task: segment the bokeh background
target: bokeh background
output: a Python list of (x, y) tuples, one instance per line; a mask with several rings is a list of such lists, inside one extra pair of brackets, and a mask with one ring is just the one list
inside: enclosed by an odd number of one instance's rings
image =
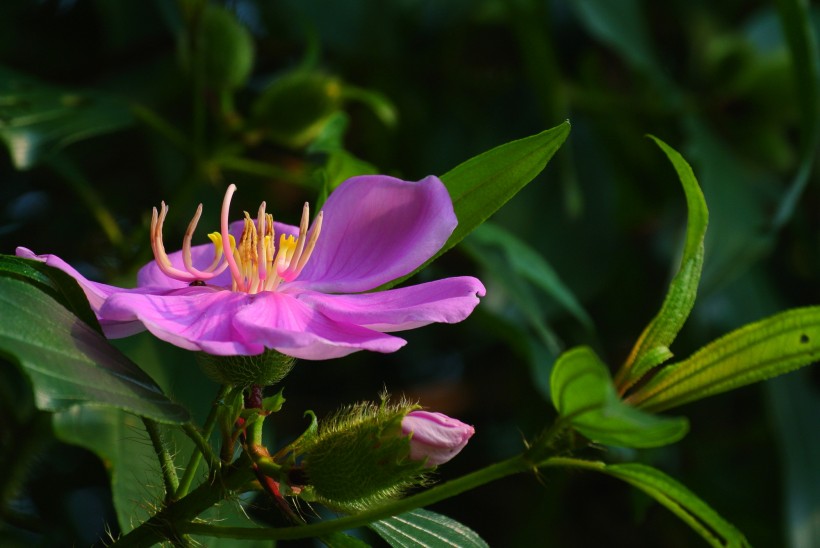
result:
[[(489, 294), (471, 318), (457, 326), (431, 326), (405, 335), (410, 344), (392, 356), (359, 354), (329, 362), (301, 362), (284, 382), (287, 404), (267, 438), (276, 447), (305, 428), (304, 409), (324, 415), (343, 405), (391, 391), (475, 425), (477, 433), (460, 457), (438, 472), (444, 480), (514, 454), (555, 416), (547, 394), (550, 366), (561, 349), (589, 343), (616, 369), (659, 306), (679, 255), (685, 223), (685, 201), (674, 172), (645, 133), (655, 134), (685, 154), (701, 183), (711, 212), (705, 266), (698, 303), (672, 350), (681, 358), (729, 330), (787, 307), (816, 304), (820, 295), (820, 195), (814, 158), (818, 122), (817, 44), (795, 38), (818, 35), (819, 6), (795, 1), (481, 0), (433, 1), (205, 0), (6, 0), (0, 4), (0, 215), (0, 252), (13, 254), (17, 245), (60, 256), (91, 278), (127, 285), (151, 257), (147, 234), (151, 208), (164, 199), (171, 207), (165, 241), (179, 242), (197, 202), (206, 206), (198, 239), (214, 224), (226, 184), (239, 185), (234, 207), (252, 210), (263, 198), (280, 221), (295, 222), (303, 201), (314, 202), (349, 175), (378, 171), (412, 180), (443, 172), (492, 147), (571, 120), (572, 133), (542, 174), (491, 218), (495, 232), (476, 233), (416, 277), (421, 280), (451, 275), (478, 275)], [(601, 450), (598, 458), (649, 462), (685, 483), (759, 546), (820, 546), (820, 368), (813, 368), (674, 410), (691, 418), (691, 433), (679, 444), (648, 452)], [(472, 527), (493, 546), (691, 546), (702, 542), (669, 512), (614, 478), (550, 471), (497, 482), (430, 508)], [(66, 441), (59, 428), (31, 429), (31, 398), (17, 370), (4, 362), (0, 374), (0, 465), (27, 470), (13, 503), (38, 519), (38, 535), (0, 522), (0, 544), (87, 545), (117, 528), (106, 459)], [(201, 418), (217, 390), (185, 352), (140, 335), (117, 344)], [(537, 253), (536, 276), (512, 259), (521, 243)], [(249, 512), (262, 521), (277, 519), (263, 501), (250, 501)], [(145, 436), (135, 427), (124, 438)]]

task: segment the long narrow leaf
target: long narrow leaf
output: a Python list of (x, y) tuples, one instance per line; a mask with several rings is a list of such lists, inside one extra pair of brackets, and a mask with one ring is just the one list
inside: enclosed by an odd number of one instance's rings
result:
[(641, 408), (653, 411), (663, 410), (783, 374), (814, 362), (820, 359), (820, 306), (788, 310), (740, 328), (707, 345), (685, 360), (665, 367), (644, 386), (628, 398), (629, 402)]
[(627, 482), (649, 495), (671, 511), (686, 523), (712, 546), (722, 548), (737, 548), (751, 546), (742, 534), (701, 499), (680, 483), (657, 469), (637, 463), (607, 465), (599, 471)]
[(708, 222), (708, 212), (704, 197), (690, 166), (680, 154), (659, 139), (650, 136), (667, 156), (678, 174), (686, 196), (688, 213), (686, 240), (679, 269), (670, 284), (668, 292), (659, 312), (647, 326), (636, 343), (630, 355), (616, 377), (616, 383), (622, 393), (645, 375), (649, 370), (670, 358), (672, 354), (669, 348), (686, 320), (694, 304), (703, 264), (704, 239)]

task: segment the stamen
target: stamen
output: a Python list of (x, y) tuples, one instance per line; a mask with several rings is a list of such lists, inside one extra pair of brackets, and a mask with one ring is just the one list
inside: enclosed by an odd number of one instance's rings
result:
[(164, 248), (162, 240), (162, 230), (165, 218), (169, 207), (162, 201), (159, 215), (156, 208), (152, 208), (151, 237), (151, 243), (156, 262), (161, 271), (166, 275), (174, 279), (188, 283), (194, 281), (198, 278), (192, 274), (178, 269), (173, 266)]
[(198, 270), (193, 266), (191, 250), (191, 242), (194, 232), (202, 213), (203, 205), (199, 204), (194, 216), (188, 226), (183, 241), (183, 247), (182, 251), (183, 257), (183, 261), (187, 271), (195, 276), (201, 281), (208, 280), (220, 274), (229, 266), (224, 262), (220, 265), (220, 260), (222, 256), (223, 252), (220, 247), (214, 246), (214, 258), (210, 266), (203, 271)]
[(258, 271), (258, 277), (260, 281), (264, 281), (267, 276), (267, 249), (265, 244), (266, 228), (266, 221), (267, 219), (265, 213), (266, 202), (263, 201), (260, 206), (257, 217), (258, 229), (258, 245), (257, 249)]
[(224, 255), (231, 271), (234, 288), (236, 290), (244, 291), (245, 289), (238, 266), (234, 257), (234, 250), (229, 247), (230, 238), (229, 240), (228, 222), (229, 210), (231, 199), (236, 189), (236, 185), (230, 184), (226, 192), (223, 202), (221, 214), (221, 232)]
[(192, 253), (192, 238), (202, 214), (202, 203), (198, 206), (183, 238), (182, 259), (185, 271), (175, 267), (166, 253), (162, 239), (162, 231), (169, 208), (163, 201), (159, 209), (153, 207), (150, 234), (150, 239), (156, 262), (161, 271), (171, 278), (198, 285), (230, 269), (232, 290), (253, 293), (265, 290), (274, 291), (284, 281), (289, 282), (298, 277), (310, 258), (321, 230), (323, 213), (319, 213), (311, 228), (309, 225), (310, 214), (308, 202), (304, 204), (298, 236), (281, 234), (276, 245), (273, 215), (266, 212), (266, 202), (261, 203), (254, 221), (245, 211), (244, 226), (238, 244), (229, 231), (230, 202), (237, 189), (232, 183), (227, 189), (223, 200), (220, 221), (220, 231), (207, 235), (214, 246), (214, 257), (212, 262), (204, 271), (194, 267)]

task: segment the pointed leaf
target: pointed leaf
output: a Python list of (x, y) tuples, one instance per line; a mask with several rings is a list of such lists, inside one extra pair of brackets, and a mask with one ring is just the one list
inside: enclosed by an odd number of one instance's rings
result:
[(715, 512), (711, 507), (680, 483), (657, 469), (642, 464), (632, 463), (607, 465), (602, 462), (587, 461), (571, 458), (557, 458), (546, 461), (543, 465), (573, 467), (600, 472), (620, 479), (641, 490), (666, 507), (686, 523), (712, 546), (720, 548), (743, 548), (751, 546), (743, 535), (732, 525)]
[(665, 367), (627, 400), (631, 403), (644, 409), (655, 411), (666, 409), (783, 374), (820, 360), (820, 306), (788, 310), (740, 328), (710, 343), (685, 360)]
[(566, 139), (570, 130), (570, 123), (566, 121), (560, 125), (532, 136), (504, 144), (465, 161), (440, 177), (450, 194), (458, 221), (458, 225), (444, 246), (427, 262), (412, 273), (385, 284), (381, 289), (386, 289), (407, 279), (454, 246), (486, 220), (541, 172)]
[(448, 517), (423, 509), (417, 509), (409, 512), (372, 523), (369, 526), (394, 548), (414, 548), (421, 546), (434, 548), (458, 546), (464, 548), (488, 548), (488, 544), (471, 529)]
[(167, 398), (153, 380), (135, 364), (108, 343), (104, 337), (65, 308), (50, 295), (33, 285), (9, 276), (0, 276), (0, 354), (19, 365), (32, 383), (37, 407), (43, 410), (58, 411), (80, 403), (104, 404), (167, 423), (181, 423), (190, 419), (187, 411)]
[(677, 441), (683, 437), (689, 429), (687, 419), (654, 416), (629, 406), (618, 398), (608, 370), (595, 353), (589, 347), (576, 347), (562, 354), (554, 365), (550, 381), (553, 403), (562, 418), (570, 422), (575, 429), (592, 440), (603, 444), (641, 448), (662, 446)]
[(747, 547), (751, 545), (735, 527), (725, 520), (708, 505), (683, 485), (662, 472), (651, 467), (635, 463), (607, 465), (602, 471), (629, 483), (643, 491), (666, 507), (690, 526), (713, 547)]
[(694, 304), (703, 264), (703, 243), (708, 222), (708, 212), (703, 194), (690, 167), (680, 154), (659, 139), (650, 136), (665, 153), (673, 165), (679, 177), (686, 196), (688, 215), (686, 239), (679, 269), (670, 284), (668, 292), (659, 312), (647, 326), (636, 343), (630, 355), (616, 377), (616, 383), (623, 392), (646, 374), (649, 370), (670, 358), (672, 354), (669, 348), (686, 320)]

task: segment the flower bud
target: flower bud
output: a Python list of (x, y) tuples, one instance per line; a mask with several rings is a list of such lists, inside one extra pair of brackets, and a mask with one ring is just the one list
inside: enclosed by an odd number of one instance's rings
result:
[(296, 359), (267, 348), (262, 354), (247, 356), (243, 355), (229, 356), (220, 356), (203, 353), (197, 354), (199, 364), (206, 375), (219, 384), (242, 387), (257, 385), (263, 387), (275, 384), (283, 379), (291, 371)]
[(318, 501), (330, 507), (349, 512), (361, 511), (399, 496), (409, 488), (427, 484), (430, 469), (451, 459), (463, 448), (474, 432), (473, 427), (439, 413), (420, 411), (417, 405), (404, 401), (394, 405), (382, 400), (381, 404), (363, 403), (344, 409), (328, 420), (323, 421), (293, 446), (294, 462), (301, 461), (295, 468), (304, 479), (305, 485), (299, 485), (301, 498)]
[(473, 427), (440, 413), (421, 410), (414, 410), (404, 417), (401, 424), (403, 433), (410, 436), (410, 459), (417, 461), (424, 461), (426, 467), (434, 467), (449, 461), (463, 449), (475, 431)]

